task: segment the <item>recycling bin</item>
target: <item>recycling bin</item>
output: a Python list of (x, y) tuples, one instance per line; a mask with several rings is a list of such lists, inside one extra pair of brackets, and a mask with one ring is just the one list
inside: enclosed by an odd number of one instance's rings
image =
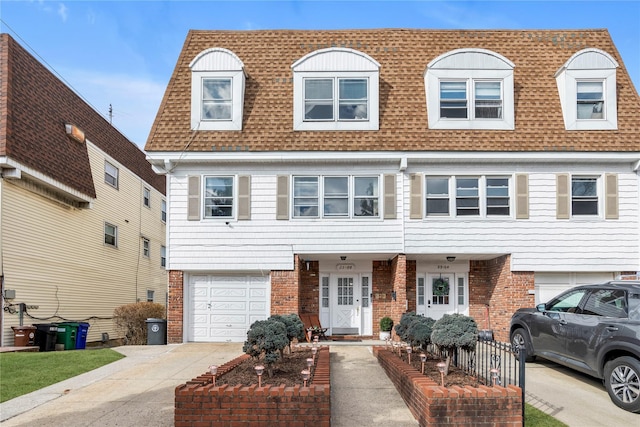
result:
[(48, 351), (54, 351), (57, 339), (57, 335), (58, 327), (56, 324), (33, 324), (36, 328), (35, 341), (34, 340), (35, 345), (39, 346), (39, 350), (43, 352)]
[(37, 328), (33, 326), (12, 326), (14, 333), (14, 346), (18, 347), (33, 346), (35, 345), (35, 337)]
[(146, 319), (147, 329), (147, 345), (166, 345), (167, 341), (166, 332), (166, 320), (163, 319), (153, 318)]
[(88, 331), (90, 324), (85, 322), (78, 322), (78, 326), (77, 331), (75, 349), (86, 349), (86, 343)]
[(64, 344), (64, 350), (71, 350), (76, 348), (76, 340), (78, 325), (78, 323), (70, 322), (57, 323), (57, 344)]

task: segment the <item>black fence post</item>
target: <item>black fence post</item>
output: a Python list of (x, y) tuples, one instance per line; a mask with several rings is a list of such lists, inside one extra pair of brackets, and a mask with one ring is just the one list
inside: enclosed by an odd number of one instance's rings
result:
[(522, 391), (522, 426), (524, 427), (525, 425), (525, 377), (526, 353), (526, 349), (522, 349), (518, 352), (519, 360), (519, 384)]

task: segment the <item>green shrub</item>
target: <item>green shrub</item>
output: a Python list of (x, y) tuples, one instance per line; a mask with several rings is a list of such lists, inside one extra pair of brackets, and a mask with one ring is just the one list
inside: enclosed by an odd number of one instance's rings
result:
[(269, 377), (273, 377), (273, 366), (281, 357), (283, 349), (289, 344), (286, 327), (284, 323), (278, 320), (270, 318), (266, 320), (254, 322), (247, 333), (247, 339), (243, 346), (243, 352), (258, 360), (262, 360), (268, 373)]
[(379, 325), (380, 323), (380, 330), (383, 331), (387, 332), (392, 330), (393, 326), (393, 321), (390, 317), (386, 316), (385, 316), (380, 319)]
[(420, 317), (414, 312), (407, 312), (402, 315), (399, 323), (394, 328), (396, 333), (402, 341), (409, 341), (407, 334), (408, 329), (410, 325), (416, 317)]
[(435, 322), (431, 336), (431, 340), (441, 351), (445, 351), (447, 355), (446, 362), (445, 375), (447, 374), (450, 363), (451, 357), (459, 348), (470, 350), (474, 350), (478, 339), (478, 330), (476, 322), (473, 318), (460, 314), (453, 314), (451, 315), (445, 314), (442, 318)]
[(147, 343), (147, 329), (146, 318), (156, 318), (165, 319), (166, 308), (160, 304), (149, 302), (138, 302), (117, 307), (114, 311), (114, 319), (117, 330), (123, 335), (123, 341), (125, 345), (141, 345)]
[(305, 339), (305, 330), (303, 322), (297, 314), (293, 313), (288, 315), (272, 315), (269, 319), (277, 320), (281, 322), (285, 325), (287, 333), (289, 351), (291, 354), (291, 342), (295, 339), (301, 340)]
[(412, 347), (419, 347), (425, 351), (427, 347), (431, 342), (431, 336), (435, 322), (435, 320), (429, 317), (419, 316), (415, 316), (409, 326), (406, 333), (408, 340)]

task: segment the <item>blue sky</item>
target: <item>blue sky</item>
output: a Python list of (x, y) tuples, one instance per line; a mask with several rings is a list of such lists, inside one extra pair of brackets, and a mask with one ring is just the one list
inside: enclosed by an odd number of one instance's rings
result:
[(216, 29), (239, 30), (276, 29), (428, 28), (437, 29), (572, 29), (605, 28), (609, 30), (637, 89), (640, 85), (640, 1), (435, 1), (425, 0), (403, 1), (241, 1), (105, 1), (1, 0), (0, 5), (0, 30), (9, 34), (73, 88), (101, 114), (108, 118), (109, 104), (113, 110), (112, 122), (123, 134), (143, 148), (162, 97), (189, 29)]

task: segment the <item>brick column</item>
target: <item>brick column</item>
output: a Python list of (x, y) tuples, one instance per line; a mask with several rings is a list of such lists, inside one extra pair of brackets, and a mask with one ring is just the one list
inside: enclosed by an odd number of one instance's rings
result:
[(167, 342), (170, 344), (183, 342), (183, 326), (184, 304), (183, 298), (184, 294), (184, 275), (183, 271), (173, 270), (169, 270), (169, 277), (168, 301), (167, 314)]
[(299, 288), (300, 284), (300, 267), (301, 262), (298, 255), (294, 255), (294, 270), (289, 271), (285, 270), (271, 271), (271, 314), (278, 314), (282, 315), (300, 312), (300, 292)]

